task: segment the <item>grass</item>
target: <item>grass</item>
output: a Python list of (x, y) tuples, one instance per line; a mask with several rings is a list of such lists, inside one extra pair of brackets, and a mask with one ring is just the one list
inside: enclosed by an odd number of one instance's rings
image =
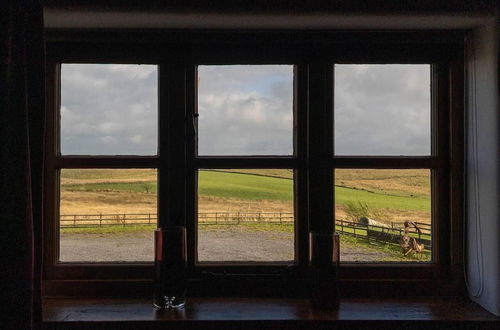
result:
[(219, 169), (215, 170), (209, 170), (212, 171), (216, 171), (220, 172), (233, 173), (252, 174), (258, 176), (274, 177), (278, 178), (293, 179), (294, 175), (293, 170), (287, 169)]
[(202, 231), (231, 231), (236, 230), (239, 232), (283, 232), (293, 234), (294, 232), (294, 228), (293, 224), (265, 223), (248, 223), (236, 225), (204, 224), (200, 223), (197, 227)]
[[(248, 172), (242, 173), (200, 170), (199, 175), (199, 194), (203, 196), (249, 200), (266, 200), (293, 201), (293, 182), (288, 177), (291, 172), (283, 169), (280, 177), (280, 170), (270, 170), (269, 176), (265, 176), (267, 170), (237, 170)], [(411, 185), (406, 187), (406, 190), (398, 195), (388, 195), (387, 190), (381, 190), (373, 191), (356, 187), (349, 188), (341, 186), (335, 187), (335, 201), (337, 205), (345, 205), (349, 202), (365, 202), (372, 208), (379, 209), (425, 211), (430, 211), (430, 198), (410, 189)], [(103, 180), (112, 180), (118, 178), (117, 174), (108, 175), (105, 171), (111, 170), (91, 170), (96, 172), (84, 174), (80, 179), (87, 178), (93, 181), (89, 183), (65, 183), (64, 178), (76, 179), (83, 170), (70, 170), (78, 172), (74, 173), (67, 170), (62, 179), (62, 190), (75, 191), (123, 191), (149, 193), (156, 193), (157, 189), (156, 181), (114, 182), (109, 181), (101, 182), (94, 182), (98, 175), (104, 176)], [(123, 180), (132, 176), (137, 180), (141, 179), (139, 170), (128, 172), (123, 176), (119, 178)], [(343, 182), (352, 183), (352, 180), (344, 175)], [(376, 181), (385, 180), (383, 176), (375, 176)], [(366, 181), (366, 175), (362, 178)], [(411, 177), (403, 177), (407, 180)], [(148, 171), (147, 176), (152, 174)]]
[[(409, 262), (413, 261), (422, 262), (431, 262), (431, 256), (430, 252), (424, 252), (422, 256), (417, 256), (412, 254), (405, 256), (401, 253), (401, 249), (399, 246), (392, 244), (386, 244), (378, 242), (369, 242), (366, 240), (344, 235), (340, 235), (340, 246), (348, 247), (355, 248), (363, 248), (370, 249), (382, 252), (389, 255), (385, 258), (380, 259), (378, 262)], [(361, 262), (363, 260), (358, 260)]]
[(62, 186), (63, 190), (76, 191), (124, 191), (135, 192), (156, 193), (157, 189), (157, 185), (156, 182), (107, 182), (109, 183), (103, 182), (105, 183), (96, 183), (74, 184), (63, 184)]
[[(362, 228), (356, 228), (355, 232), (353, 228), (349, 228), (344, 226), (342, 230), (343, 232), (355, 234), (362, 236), (367, 236), (367, 230)], [(421, 234), (420, 237), (422, 239), (431, 240), (431, 236), (426, 234)], [(419, 238), (418, 234), (416, 233), (410, 233), (409, 236), (412, 237)], [(370, 227), (371, 230), (378, 231), (382, 231), (382, 229), (374, 227)], [(339, 231), (341, 226), (337, 224), (336, 226)]]
[(353, 188), (386, 195), (404, 196), (411, 197), (424, 197), (428, 198), (430, 195), (430, 171), (422, 169), (337, 169), (335, 172), (335, 185), (340, 187)]
[(405, 210), (426, 211), (430, 211), (430, 199), (423, 197), (396, 196), (383, 194), (381, 193), (342, 187), (335, 187), (335, 202), (339, 205), (345, 205), (349, 202), (353, 202), (357, 203), (359, 201), (368, 204), (371, 208), (384, 209)]
[(101, 226), (77, 227), (66, 228), (64, 227), (60, 228), (60, 233), (63, 234), (109, 234), (131, 232), (153, 232), (156, 228), (156, 224), (149, 225), (148, 223), (144, 225), (125, 225), (127, 226), (119, 225), (105, 225)]
[[(156, 212), (157, 170), (132, 169), (122, 170), (96, 169), (74, 170), (66, 169), (61, 171), (61, 212), (72, 213), (143, 213)], [(335, 202), (340, 209), (349, 202), (363, 202), (369, 204), (370, 208), (383, 210), (388, 214), (406, 217), (416, 214), (430, 214), (429, 170), (359, 170), (336, 170)], [(289, 170), (269, 169), (235, 169), (231, 170), (199, 170), (199, 194), (203, 199), (202, 207), (225, 211), (229, 206), (248, 211), (277, 211), (269, 207), (290, 206), (293, 200), (293, 172)], [(217, 230), (224, 231), (238, 230), (252, 232), (282, 232), (293, 233), (293, 225), (267, 224), (266, 223), (238, 225), (218, 225), (200, 224), (199, 229), (205, 231)], [(102, 235), (126, 232), (153, 232), (155, 225), (142, 225), (128, 226), (117, 225), (113, 226), (70, 228), (61, 228), (61, 234), (95, 233)], [(386, 261), (407, 261), (415, 258), (410, 256), (404, 257), (397, 245), (377, 243), (342, 235), (342, 244), (375, 249), (388, 253), (392, 256)], [(366, 236), (366, 231), (356, 229), (356, 233)], [(430, 260), (430, 256), (426, 256), (424, 260)]]
[(236, 173), (231, 173), (215, 171), (207, 171), (201, 170), (199, 173), (199, 195), (205, 195), (226, 198), (246, 199), (255, 200), (272, 200), (291, 201), (293, 198), (293, 182), (288, 179)]
[(61, 169), (61, 178), (63, 182), (91, 182), (95, 181), (99, 182), (106, 181), (116, 181), (120, 180), (131, 181), (156, 181), (157, 171), (154, 169)]

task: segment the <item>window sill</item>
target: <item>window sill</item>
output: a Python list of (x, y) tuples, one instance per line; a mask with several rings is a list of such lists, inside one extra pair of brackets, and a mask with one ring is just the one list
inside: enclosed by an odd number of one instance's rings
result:
[(310, 328), (340, 326), (359, 329), (380, 328), (441, 328), (457, 329), (461, 328), (494, 329), (498, 326), (500, 319), (491, 314), (472, 302), (460, 299), (418, 299), (414, 300), (376, 299), (342, 299), (340, 310), (336, 312), (330, 312), (311, 310), (308, 300), (302, 299), (227, 298), (190, 298), (185, 308), (180, 310), (158, 312), (153, 309), (151, 300), (145, 299), (54, 299), (44, 300), (44, 329), (97, 329), (101, 328), (138, 329), (160, 329), (167, 325), (171, 328), (261, 328)]

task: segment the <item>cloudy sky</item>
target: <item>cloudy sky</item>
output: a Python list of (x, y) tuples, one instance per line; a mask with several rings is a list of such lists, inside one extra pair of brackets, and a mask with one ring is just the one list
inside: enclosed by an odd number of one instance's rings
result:
[[(156, 155), (157, 145), (157, 67), (150, 65), (113, 65), (63, 64), (61, 75), (61, 154), (131, 155)], [(335, 79), (335, 145), (337, 154), (366, 155), (426, 155), (430, 153), (430, 74), (428, 65), (337, 65)], [(199, 155), (288, 155), (292, 153), (293, 112), (293, 67), (284, 65), (232, 66), (199, 66), (198, 106), (199, 114)]]
[(199, 83), (198, 110), (200, 116), (198, 122), (198, 154), (203, 155), (289, 155), (293, 153), (293, 66), (277, 65), (243, 66), (200, 66), (198, 70)]
[(430, 155), (430, 136), (430, 65), (335, 65), (335, 150), (337, 155)]
[(129, 154), (152, 155), (157, 153), (157, 67), (152, 65), (120, 65), (64, 64), (61, 70), (61, 154), (94, 154), (98, 155)]

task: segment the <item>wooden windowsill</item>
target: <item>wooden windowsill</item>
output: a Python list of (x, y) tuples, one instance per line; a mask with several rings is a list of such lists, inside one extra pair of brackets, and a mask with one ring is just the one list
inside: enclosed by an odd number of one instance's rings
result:
[(500, 319), (470, 301), (453, 299), (422, 299), (410, 300), (366, 299), (342, 299), (340, 310), (336, 312), (329, 312), (312, 310), (308, 301), (304, 299), (229, 298), (217, 298), (190, 298), (184, 309), (170, 311), (158, 312), (153, 309), (151, 300), (143, 299), (45, 299), (44, 304), (44, 329), (136, 329), (185, 328), (250, 328), (255, 329), (270, 328), (310, 328), (340, 326), (355, 328), (416, 328), (424, 326), (428, 328), (447, 328), (451, 329), (464, 328), (498, 329)]

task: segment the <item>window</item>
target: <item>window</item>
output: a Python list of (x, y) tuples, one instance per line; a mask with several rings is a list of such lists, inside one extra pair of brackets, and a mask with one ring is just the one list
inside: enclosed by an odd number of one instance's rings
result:
[[(293, 264), (295, 260), (294, 237), (295, 212), (294, 201), (294, 170), (292, 163), (294, 151), (293, 143), (294, 91), (294, 65), (270, 65), (197, 65), (198, 120), (197, 159), (199, 165), (197, 192), (197, 260), (198, 264), (220, 262), (249, 263), (277, 262)], [(244, 157), (265, 156), (267, 162), (278, 160), (280, 156), (290, 156), (288, 168), (257, 168), (267, 164), (255, 158), (255, 164), (246, 168), (223, 168), (226, 161), (239, 161), (244, 165), (247, 161)], [(216, 164), (203, 163), (210, 160), (209, 156), (219, 156)]]
[[(461, 75), (456, 55), (460, 47), (452, 37), (443, 47), (431, 47), (423, 35), (413, 35), (409, 42), (404, 34), (389, 42), (366, 34), (293, 35), (279, 32), (252, 36), (228, 33), (199, 34), (193, 31), (186, 40), (171, 44), (146, 38), (145, 47), (119, 42), (99, 54), (93, 54), (88, 41), (71, 45), (54, 41), (50, 49), (49, 105), (54, 119), (48, 123), (47, 151), (47, 209), (45, 274), (56, 290), (63, 290), (59, 280), (104, 280), (133, 286), (150, 280), (153, 260), (152, 231), (156, 226), (179, 225), (187, 227), (188, 262), (192, 291), (204, 294), (241, 292), (247, 294), (267, 290), (271, 282), (277, 294), (285, 294), (287, 285), (302, 293), (308, 280), (309, 231), (341, 232), (342, 278), (346, 294), (362, 295), (360, 291), (384, 282), (394, 289), (400, 279), (419, 279), (434, 288), (432, 278), (447, 279), (460, 255), (461, 163), (460, 91), (453, 81)], [(418, 244), (401, 251), (400, 242), (403, 236)], [(165, 32), (165, 41), (175, 37)]]
[[(431, 207), (433, 197), (431, 192), (432, 168), (419, 168), (423, 165), (409, 156), (425, 156), (432, 159), (431, 137), (431, 64), (341, 64), (334, 67), (334, 160), (341, 156), (345, 164), (334, 170), (335, 220), (336, 230), (344, 234), (344, 243), (341, 247), (344, 261), (377, 262), (391, 262), (432, 261), (432, 237), (433, 225)], [(396, 166), (399, 160), (407, 159), (406, 168), (380, 169), (378, 157), (392, 156)], [(371, 168), (356, 169), (356, 161), (371, 155)], [(416, 242), (413, 247), (396, 245), (405, 234), (405, 230), (409, 241)], [(348, 240), (346, 236), (355, 237)]]
[[(56, 159), (64, 161), (69, 154), (76, 167), (62, 165), (57, 173), (59, 182), (58, 192), (59, 236), (58, 261), (63, 263), (74, 262), (150, 262), (153, 255), (153, 242), (150, 233), (156, 225), (157, 213), (157, 168), (147, 168), (148, 164), (137, 155), (157, 155), (158, 100), (157, 81), (158, 71), (156, 65), (108, 64), (70, 64), (64, 63), (60, 65), (61, 97), (60, 109), (59, 154)], [(139, 168), (104, 168), (110, 165), (105, 157), (111, 155), (127, 155), (138, 162)], [(85, 156), (101, 162), (102, 168), (89, 168), (89, 161)]]

